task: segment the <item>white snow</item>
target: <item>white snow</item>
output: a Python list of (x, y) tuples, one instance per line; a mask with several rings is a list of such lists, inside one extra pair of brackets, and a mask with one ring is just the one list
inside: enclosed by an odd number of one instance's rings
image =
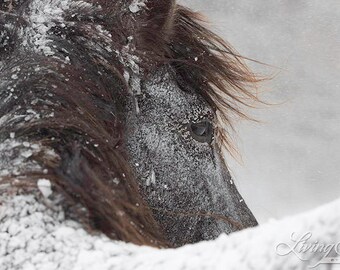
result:
[(37, 185), (40, 191), (43, 195), (46, 199), (47, 198), (53, 193), (51, 188), (51, 184), (50, 180), (46, 179), (39, 179), (37, 183)]
[[(39, 165), (35, 162), (30, 160), (29, 157), (38, 152), (42, 150), (39, 146), (34, 149), (29, 143), (28, 145), (23, 142), (10, 138), (3, 141), (5, 142), (0, 143), (0, 176), (7, 176), (11, 174), (14, 175), (18, 175), (22, 172), (28, 171), (35, 172), (41, 169)], [(0, 186), (2, 184), (0, 181)]]
[[(30, 11), (26, 18), (28, 22), (32, 26), (26, 27), (22, 35), (23, 37), (23, 46), (32, 49), (32, 48), (38, 52), (42, 53), (46, 56), (50, 56), (54, 54), (53, 50), (50, 45), (51, 41), (48, 36), (48, 31), (54, 26), (56, 21), (60, 23), (63, 22), (63, 17), (64, 11), (68, 9), (70, 5), (70, 0), (63, 0), (59, 1), (53, 0), (35, 0), (31, 2), (29, 7)], [(42, 9), (45, 12), (41, 12)]]
[(146, 7), (146, 3), (145, 5), (146, 0), (133, 0), (129, 7), (130, 12), (134, 13), (138, 13), (142, 8)]
[(33, 151), (32, 150), (29, 150), (21, 152), (21, 156), (26, 157), (24, 158), (28, 158), (32, 156), (33, 155)]
[(154, 169), (152, 169), (150, 173), (149, 177), (147, 177), (146, 182), (146, 186), (155, 185), (156, 183), (156, 175)]
[[(308, 240), (315, 245), (316, 239), (319, 244), (336, 244), (340, 242), (340, 199), (334, 202), (309, 212), (279, 221), (273, 221), (257, 228), (249, 229), (229, 235), (222, 235), (216, 240), (185, 246), (181, 248), (160, 250), (148, 247), (141, 247), (111, 240), (102, 235), (90, 235), (77, 223), (66, 219), (60, 206), (56, 206), (52, 209), (38, 202), (33, 195), (20, 196), (13, 197), (1, 197), (0, 212), (0, 264), (2, 270), (29, 269), (90, 270), (94, 269), (107, 270), (111, 269), (120, 270), (176, 270), (231, 269), (240, 270), (257, 269), (261, 270), (268, 269), (275, 270), (292, 269), (301, 270), (316, 264), (325, 256), (325, 252), (315, 252), (311, 249), (301, 253), (302, 261), (289, 251), (288, 245), (293, 246), (291, 234), (299, 238), (310, 232), (312, 237)], [(322, 264), (318, 269), (327, 269), (322, 267), (331, 266), (335, 267), (335, 264)], [(299, 248), (304, 247), (301, 242)]]

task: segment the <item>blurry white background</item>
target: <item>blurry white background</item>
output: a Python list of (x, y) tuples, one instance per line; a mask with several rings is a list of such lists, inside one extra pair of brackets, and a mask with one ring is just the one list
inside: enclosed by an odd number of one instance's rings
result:
[(180, 3), (205, 14), (211, 23), (211, 28), (227, 40), (243, 55), (278, 68), (271, 68), (249, 63), (254, 71), (266, 75), (278, 74), (275, 78), (263, 85), (263, 89), (271, 89), (264, 95), (265, 99), (274, 102), (286, 102), (281, 105), (255, 111), (255, 116), (262, 121), (262, 125), (246, 122), (238, 124), (239, 148), (243, 158), (242, 166), (230, 159), (229, 164), (240, 192), (257, 218), (262, 223), (271, 218), (278, 218), (303, 211), (338, 198), (340, 194), (340, 59), (340, 0), (334, 0), (209, 0), (181, 0)]

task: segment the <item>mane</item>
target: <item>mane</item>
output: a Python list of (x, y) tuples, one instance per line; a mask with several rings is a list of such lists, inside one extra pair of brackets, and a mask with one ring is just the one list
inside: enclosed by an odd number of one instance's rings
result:
[[(70, 216), (80, 221), (92, 231), (101, 231), (111, 238), (139, 244), (162, 247), (169, 246), (153, 216), (150, 209), (141, 196), (123, 146), (124, 132), (124, 119), (123, 108), (126, 103), (127, 91), (131, 90), (126, 80), (128, 72), (130, 79), (146, 78), (160, 66), (169, 65), (175, 72), (178, 84), (183, 90), (194, 89), (215, 109), (219, 120), (229, 128), (220, 128), (218, 136), (229, 150), (233, 148), (227, 131), (232, 125), (232, 114), (248, 118), (239, 106), (249, 106), (258, 99), (249, 88), (258, 80), (244, 65), (243, 60), (227, 43), (203, 26), (200, 15), (170, 1), (168, 5), (146, 2), (147, 9), (134, 16), (125, 11), (119, 17), (115, 12), (122, 9), (120, 0), (116, 2), (101, 0), (94, 7), (81, 1), (70, 6), (69, 14), (65, 14), (65, 21), (72, 22), (72, 26), (63, 27), (57, 24), (50, 28), (55, 46), (52, 57), (48, 58), (27, 52), (25, 56), (10, 54), (21, 41), (17, 33), (21, 22), (17, 21), (16, 29), (8, 29), (11, 37), (2, 55), (8, 64), (0, 68), (0, 76), (3, 82), (1, 96), (0, 119), (1, 147), (14, 149), (11, 157), (24, 156), (19, 161), (27, 166), (2, 176), (0, 193), (26, 193), (36, 190), (38, 179), (49, 179), (58, 193), (63, 194), (63, 204)], [(16, 5), (1, 6), (3, 19), (18, 16), (27, 6)], [(37, 43), (39, 50), (50, 53), (45, 47)], [(146, 15), (148, 10), (153, 10), (157, 16)], [(105, 31), (95, 24), (105, 25)], [(128, 9), (128, 4), (124, 4), (123, 11)], [(128, 39), (127, 46), (121, 46)], [(156, 25), (163, 25), (160, 30)]]

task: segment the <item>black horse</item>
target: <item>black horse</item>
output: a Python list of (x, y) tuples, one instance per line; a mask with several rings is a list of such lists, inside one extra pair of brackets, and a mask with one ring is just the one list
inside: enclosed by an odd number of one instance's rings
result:
[[(35, 194), (38, 201), (61, 204), (69, 217), (82, 223), (90, 232), (101, 231), (113, 239), (155, 246), (176, 246), (214, 238), (223, 232), (228, 233), (258, 224), (235, 187), (222, 157), (223, 149), (233, 150), (228, 133), (232, 130), (231, 119), (235, 116), (247, 117), (241, 109), (258, 98), (250, 90), (258, 80), (244, 65), (241, 57), (225, 42), (204, 27), (198, 15), (170, 0), (86, 0), (9, 0), (0, 2), (0, 192), (1, 198), (18, 194)], [(39, 193), (39, 183), (43, 179), (51, 184), (52, 193)]]

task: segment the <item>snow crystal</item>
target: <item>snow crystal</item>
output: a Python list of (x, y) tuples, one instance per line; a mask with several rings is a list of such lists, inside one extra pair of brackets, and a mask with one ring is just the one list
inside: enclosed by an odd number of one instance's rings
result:
[(121, 181), (117, 178), (115, 178), (112, 180), (114, 184), (118, 185), (120, 182)]
[(155, 185), (156, 183), (156, 175), (154, 170), (152, 169), (149, 176), (146, 181), (146, 186)]
[[(55, 1), (35, 0), (31, 2), (29, 12), (26, 19), (31, 26), (25, 28), (23, 35), (23, 46), (31, 49), (31, 45), (35, 51), (42, 53), (46, 56), (54, 55), (53, 49), (49, 46), (52, 42), (48, 36), (48, 32), (51, 28), (55, 26), (55, 21), (62, 22), (63, 20), (63, 15), (65, 10), (69, 9), (70, 2), (69, 0)], [(42, 9), (45, 12), (41, 12)]]
[(21, 156), (26, 157), (24, 158), (28, 158), (32, 156), (33, 155), (33, 151), (32, 150), (29, 150), (21, 152)]
[(39, 179), (37, 183), (38, 187), (40, 191), (46, 199), (47, 198), (52, 194), (51, 184), (50, 180), (44, 179)]
[(145, 0), (133, 0), (129, 7), (130, 12), (135, 13), (139, 12), (142, 8), (146, 7)]
[(30, 143), (28, 142), (23, 142), (23, 146), (25, 147), (29, 147), (30, 145)]

